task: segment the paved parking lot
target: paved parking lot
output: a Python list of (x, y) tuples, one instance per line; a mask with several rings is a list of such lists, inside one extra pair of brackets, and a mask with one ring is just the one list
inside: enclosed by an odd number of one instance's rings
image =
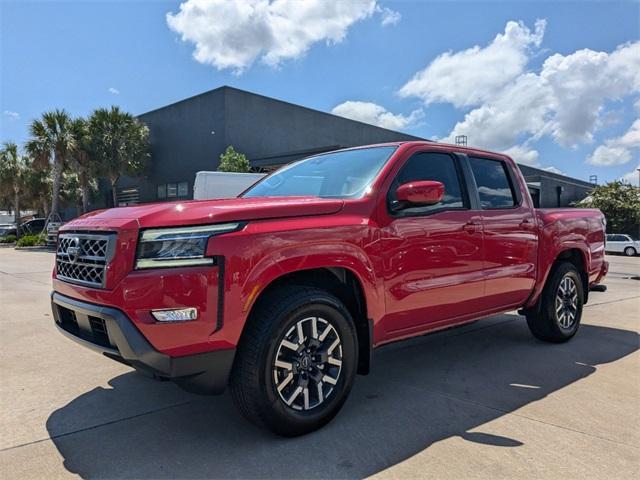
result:
[(147, 478), (352, 478), (372, 476), (383, 478), (638, 478), (640, 467), (640, 281), (628, 278), (640, 274), (640, 258), (613, 257), (608, 292), (592, 294), (579, 335), (566, 345), (548, 345), (533, 340), (522, 318), (514, 314), (496, 316), (461, 328), (382, 348), (375, 353), (373, 374), (359, 378), (343, 411), (327, 428), (300, 439), (280, 439), (253, 427), (236, 414), (229, 396), (204, 397), (187, 394), (171, 383), (149, 380), (118, 364), (77, 346), (54, 331), (49, 305), (50, 273), (54, 256), (49, 253), (0, 248), (1, 403), (0, 408), (0, 476), (5, 479), (70, 477)]

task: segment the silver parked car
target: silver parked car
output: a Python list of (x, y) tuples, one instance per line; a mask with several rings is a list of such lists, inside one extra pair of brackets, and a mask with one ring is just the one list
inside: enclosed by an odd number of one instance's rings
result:
[(634, 256), (640, 253), (640, 241), (632, 239), (629, 235), (621, 234), (606, 234), (606, 244), (605, 251), (612, 253), (623, 253), (628, 256)]

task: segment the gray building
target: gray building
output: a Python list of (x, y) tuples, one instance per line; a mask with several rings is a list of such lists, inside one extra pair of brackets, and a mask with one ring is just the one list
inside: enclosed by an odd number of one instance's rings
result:
[[(229, 144), (246, 155), (256, 170), (269, 170), (297, 159), (316, 153), (354, 146), (402, 140), (425, 140), (418, 137), (382, 128), (230, 87), (224, 86), (138, 116), (150, 129), (152, 160), (149, 172), (142, 178), (122, 178), (118, 183), (118, 201), (119, 205), (192, 198), (196, 171), (215, 170), (220, 156)], [(565, 206), (586, 196), (592, 184), (530, 167), (521, 166), (536, 202), (545, 207)], [(110, 195), (101, 188), (105, 204), (110, 205)]]
[(521, 164), (519, 166), (527, 182), (534, 204), (538, 207), (543, 207), (548, 208), (569, 206), (574, 202), (584, 199), (589, 193), (594, 186), (592, 183)]

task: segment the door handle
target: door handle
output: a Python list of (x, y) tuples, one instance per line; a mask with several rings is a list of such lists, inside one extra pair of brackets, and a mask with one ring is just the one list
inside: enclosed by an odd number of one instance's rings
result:
[(472, 233), (476, 231), (480, 225), (479, 223), (472, 220), (469, 221), (462, 226), (463, 230), (468, 231), (466, 232)]

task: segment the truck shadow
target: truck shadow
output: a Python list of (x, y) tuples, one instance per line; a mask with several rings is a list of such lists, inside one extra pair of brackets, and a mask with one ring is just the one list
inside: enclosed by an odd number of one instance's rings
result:
[[(63, 458), (66, 469), (83, 477), (138, 478), (352, 478), (368, 476), (399, 463), (443, 439), (458, 436), (468, 441), (504, 448), (518, 448), (524, 440), (471, 431), (493, 420), (542, 398), (593, 373), (598, 366), (620, 359), (639, 349), (639, 337), (636, 332), (583, 324), (577, 337), (567, 344), (553, 345), (534, 341), (520, 316), (502, 315), (460, 328), (379, 349), (375, 354), (373, 373), (366, 377), (358, 377), (349, 401), (335, 420), (322, 430), (301, 438), (283, 439), (254, 428), (237, 414), (228, 394), (220, 397), (201, 397), (181, 392), (171, 383), (158, 383), (130, 372), (110, 380), (111, 389), (97, 388), (80, 396), (52, 414), (47, 421), (48, 432)], [(133, 398), (142, 408), (129, 409)], [(170, 404), (160, 404), (162, 398), (170, 398)]]

